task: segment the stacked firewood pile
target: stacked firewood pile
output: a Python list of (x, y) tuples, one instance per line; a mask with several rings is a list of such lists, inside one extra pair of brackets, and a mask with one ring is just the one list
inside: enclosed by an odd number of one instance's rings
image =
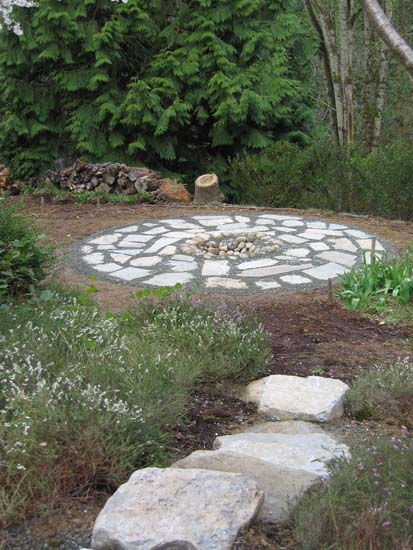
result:
[(102, 191), (117, 194), (131, 195), (143, 192), (151, 192), (158, 201), (191, 203), (191, 197), (185, 186), (170, 179), (166, 179), (158, 172), (142, 167), (133, 167), (118, 163), (110, 163), (96, 164), (84, 162), (76, 162), (71, 166), (59, 171), (51, 171), (47, 173), (45, 180), (61, 188), (77, 193), (88, 191)]

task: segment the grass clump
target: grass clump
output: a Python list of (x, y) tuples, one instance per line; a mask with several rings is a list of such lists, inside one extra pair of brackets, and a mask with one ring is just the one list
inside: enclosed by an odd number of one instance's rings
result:
[(31, 291), (34, 285), (46, 276), (47, 270), (53, 258), (52, 249), (43, 243), (44, 235), (30, 224), (26, 217), (18, 213), (18, 205), (9, 205), (6, 200), (0, 200), (0, 302), (11, 296)]
[(373, 549), (388, 550), (413, 548), (413, 508), (411, 495), (413, 490), (413, 441), (404, 426), (400, 437), (384, 438), (375, 441), (367, 447), (356, 449), (350, 462), (334, 462), (330, 467), (330, 478), (307, 493), (293, 513), (294, 534), (302, 550), (368, 550)]
[(341, 283), (338, 293), (346, 305), (351, 309), (378, 312), (391, 308), (391, 298), (404, 306), (410, 306), (413, 300), (413, 255), (410, 251), (401, 259), (389, 259), (386, 255), (382, 258), (373, 258), (371, 262), (367, 262), (365, 258), (362, 270), (354, 269), (341, 277)]
[(394, 365), (385, 367), (381, 366), (368, 369), (361, 369), (346, 397), (348, 413), (358, 419), (362, 419), (371, 416), (380, 419), (387, 419), (404, 417), (409, 424), (413, 427), (413, 364), (407, 359), (398, 362)]
[(51, 507), (66, 498), (86, 495), (100, 489), (114, 489), (138, 467), (165, 464), (168, 458), (173, 425), (181, 420), (189, 404), (190, 394), (196, 384), (214, 380), (248, 380), (266, 372), (270, 355), (265, 333), (255, 322), (225, 308), (209, 310), (203, 305), (177, 299), (137, 313), (103, 314), (87, 298), (65, 291), (46, 290), (25, 304), (2, 305), (0, 339), (0, 521), (5, 525)]

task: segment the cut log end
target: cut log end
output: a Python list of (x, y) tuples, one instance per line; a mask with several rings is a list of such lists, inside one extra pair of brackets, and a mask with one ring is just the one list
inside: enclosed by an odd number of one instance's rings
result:
[(194, 203), (199, 204), (222, 203), (224, 200), (224, 196), (219, 187), (219, 182), (217, 174), (205, 174), (198, 177), (195, 182), (195, 186)]

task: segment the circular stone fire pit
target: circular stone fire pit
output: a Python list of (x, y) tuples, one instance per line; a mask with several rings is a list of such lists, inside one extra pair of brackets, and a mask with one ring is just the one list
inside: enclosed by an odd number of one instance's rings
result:
[[(101, 234), (90, 237), (77, 246), (68, 263), (86, 274), (94, 273), (113, 282), (127, 283), (139, 288), (170, 286), (180, 283), (189, 288), (194, 287), (214, 292), (226, 291), (248, 293), (271, 290), (299, 288), (312, 288), (325, 284), (328, 279), (333, 279), (362, 264), (364, 255), (369, 262), (373, 236), (352, 226), (294, 216), (269, 214), (253, 215), (223, 214), (219, 215), (197, 215), (186, 217), (143, 221), (107, 231)], [(382, 241), (376, 240), (376, 253), (379, 258), (388, 246)]]

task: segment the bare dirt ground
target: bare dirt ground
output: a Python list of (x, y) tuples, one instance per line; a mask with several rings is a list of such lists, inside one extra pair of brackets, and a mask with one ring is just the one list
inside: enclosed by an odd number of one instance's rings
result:
[[(413, 320), (389, 324), (346, 310), (338, 301), (330, 306), (326, 289), (322, 288), (317, 291), (272, 293), (236, 297), (210, 296), (206, 300), (224, 300), (237, 304), (260, 320), (269, 332), (273, 355), (272, 373), (307, 375), (318, 374), (350, 381), (360, 367), (365, 368), (377, 364), (390, 364), (413, 353)], [(37, 200), (27, 198), (24, 209), (45, 232), (47, 237), (57, 246), (62, 260), (54, 275), (59, 280), (85, 288), (90, 283), (88, 279), (63, 265), (64, 255), (76, 242), (100, 231), (138, 220), (205, 213), (212, 214), (221, 213), (223, 209), (196, 209), (189, 207), (177, 207), (114, 205), (47, 205), (42, 208)], [(175, 456), (185, 456), (195, 449), (210, 448), (216, 435), (230, 432), (257, 419), (256, 412), (237, 398), (235, 388), (228, 394), (228, 388), (218, 387), (201, 389), (194, 394), (189, 414), (180, 425), (171, 427), (175, 434)], [(97, 501), (93, 499), (66, 505), (56, 513), (9, 532), (3, 548), (0, 540), (0, 549), (75, 548), (64, 544), (64, 532), (79, 528), (85, 534), (89, 532), (95, 516), (106, 496), (102, 495)], [(391, 242), (398, 252), (402, 253), (413, 245), (413, 223), (315, 211), (277, 210), (276, 213), (296, 214), (356, 225)], [(291, 549), (296, 547), (288, 529), (278, 530), (273, 527), (256, 525), (238, 540), (234, 547), (238, 550), (260, 550)], [(95, 281), (94, 285), (98, 288), (97, 299), (104, 308), (115, 311), (131, 307), (134, 288), (105, 281)], [(345, 438), (349, 430), (383, 432), (383, 426), (368, 422), (361, 425), (342, 425), (337, 428)], [(225, 211), (241, 213), (257, 210), (238, 207), (224, 207)]]

